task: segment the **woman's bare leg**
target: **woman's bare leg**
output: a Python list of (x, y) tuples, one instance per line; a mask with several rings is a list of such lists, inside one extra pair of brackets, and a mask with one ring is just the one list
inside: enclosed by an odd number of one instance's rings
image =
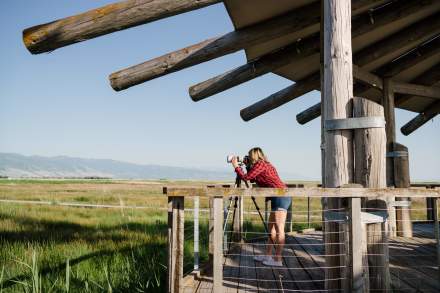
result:
[(276, 238), (276, 251), (274, 259), (276, 261), (281, 261), (282, 257), (282, 252), (285, 242), (285, 225), (287, 213), (287, 211), (281, 210), (273, 212), (275, 220)]
[(271, 212), (269, 217), (268, 230), (270, 234), (268, 240), (267, 239), (266, 251), (266, 255), (272, 255), (272, 252), (273, 244), (276, 243), (276, 233), (275, 216), (274, 212)]

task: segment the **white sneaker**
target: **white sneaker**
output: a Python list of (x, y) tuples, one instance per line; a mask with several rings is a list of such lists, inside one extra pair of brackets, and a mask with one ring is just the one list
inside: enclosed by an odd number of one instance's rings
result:
[(256, 255), (258, 256), (254, 256), (254, 260), (259, 262), (263, 262), (267, 260), (271, 259), (271, 257), (266, 255)]
[(283, 266), (282, 261), (275, 261), (271, 256), (270, 259), (264, 260), (262, 263), (263, 265), (277, 267), (281, 267)]

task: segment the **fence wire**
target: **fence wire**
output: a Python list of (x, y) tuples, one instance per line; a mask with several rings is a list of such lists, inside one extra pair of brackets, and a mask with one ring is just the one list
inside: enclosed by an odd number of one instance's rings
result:
[[(338, 284), (342, 288), (347, 288), (352, 277), (350, 273), (352, 268), (350, 252), (350, 236), (348, 207), (334, 208), (325, 208), (321, 203), (321, 199), (294, 198), (285, 226), (286, 239), (284, 244), (270, 241), (265, 226), (271, 226), (270, 210), (266, 212), (265, 200), (257, 199), (257, 207), (250, 198), (244, 198), (242, 212), (237, 208), (234, 215), (234, 198), (225, 198), (224, 203), (223, 250), (224, 263), (223, 268), (223, 285), (227, 288), (234, 288), (248, 292), (327, 292), (340, 291), (328, 287), (329, 283)], [(362, 250), (363, 268), (371, 292), (384, 290), (379, 286), (389, 277), (392, 290), (400, 292), (440, 292), (437, 244), (432, 216), (433, 208), (427, 205), (424, 200), (416, 199), (409, 207), (371, 208), (362, 208), (362, 213), (386, 214), (383, 223), (375, 224), (369, 223), (363, 225), (364, 250)], [(200, 270), (200, 264), (209, 259), (207, 256), (200, 262), (200, 251), (204, 249), (208, 252), (209, 213), (200, 212), (203, 207), (209, 212), (209, 204), (199, 208), (199, 232), (207, 240), (203, 243), (199, 241), (198, 255), (184, 259), (194, 265), (192, 272)], [(189, 206), (185, 219), (185, 242), (195, 243), (195, 226), (190, 224), (195, 222), (197, 209)], [(281, 259), (282, 266), (274, 266), (255, 259), (256, 256), (266, 255), (268, 245), (273, 247), (272, 254), (277, 247), (282, 246)], [(212, 277), (207, 279), (199, 278), (197, 282), (197, 292), (212, 292)], [(409, 217), (396, 219), (396, 212), (407, 213)], [(328, 213), (336, 214), (336, 218), (322, 217)], [(189, 282), (186, 286), (194, 289), (194, 282)], [(336, 225), (336, 230), (329, 231), (331, 225)], [(188, 269), (185, 273), (190, 274), (190, 265)]]

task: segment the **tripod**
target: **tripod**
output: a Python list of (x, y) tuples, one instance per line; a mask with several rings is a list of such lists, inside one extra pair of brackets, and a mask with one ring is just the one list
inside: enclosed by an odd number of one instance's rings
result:
[[(234, 204), (232, 214), (232, 223), (236, 222), (235, 221), (236, 213), (238, 206), (238, 202), (239, 198), (240, 197), (236, 196), (235, 197), (231, 196), (230, 198), (229, 196), (229, 203), (226, 214), (223, 232), (224, 230), (226, 235), (226, 229), (229, 217), (231, 213), (231, 207), (234, 202)], [(266, 233), (268, 237), (270, 236), (267, 225), (263, 217), (259, 206), (258, 205), (254, 196), (250, 196), (256, 209), (263, 224)], [(238, 174), (237, 174), (234, 187), (236, 188), (240, 188), (241, 186), (242, 181), (244, 181), (246, 188), (250, 188), (249, 184), (246, 180), (242, 180)], [(232, 241), (230, 241), (228, 245), (227, 253), (229, 253)], [(235, 230), (231, 229), (230, 234), (230, 239), (232, 239), (234, 231)]]

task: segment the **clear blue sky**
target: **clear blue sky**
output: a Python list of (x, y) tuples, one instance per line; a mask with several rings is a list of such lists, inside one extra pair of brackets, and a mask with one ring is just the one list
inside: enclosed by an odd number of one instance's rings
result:
[[(108, 75), (117, 70), (232, 30), (232, 25), (222, 4), (145, 25), (60, 49), (49, 54), (31, 55), (22, 44), (21, 35), (24, 28), (85, 11), (112, 2), (101, 0), (41, 0), (36, 1), (6, 0), (0, 2), (0, 31), (2, 38), (0, 45), (0, 151), (45, 156), (63, 155), (94, 158), (109, 158), (130, 162), (182, 166), (213, 167), (224, 168), (226, 153), (244, 154), (250, 147), (261, 146), (282, 173), (294, 173), (313, 178), (320, 178), (320, 123), (319, 118), (305, 126), (297, 125), (295, 114), (319, 101), (319, 95), (316, 91), (250, 122), (243, 122), (239, 116), (240, 109), (290, 84), (286, 79), (270, 74), (198, 103), (192, 102), (187, 92), (189, 86), (242, 64), (246, 61), (243, 52), (237, 53), (160, 78), (119, 93), (113, 91), (109, 85)], [(438, 118), (408, 137), (398, 136), (398, 141), (409, 147), (412, 179), (439, 179), (440, 122)], [(398, 110), (397, 123), (398, 128), (416, 114)]]

